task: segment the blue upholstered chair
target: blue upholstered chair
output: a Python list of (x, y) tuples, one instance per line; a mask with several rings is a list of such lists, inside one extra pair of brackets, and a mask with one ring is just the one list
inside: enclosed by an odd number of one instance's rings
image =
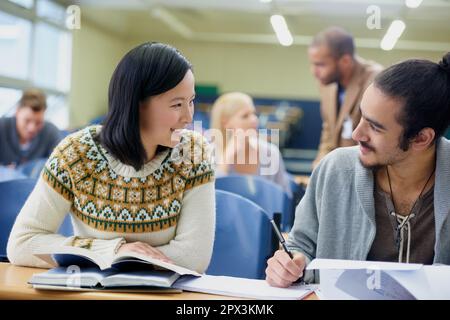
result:
[[(8, 238), (17, 216), (36, 183), (36, 179), (21, 179), (17, 180), (12, 180), (0, 182), (0, 260), (6, 261), (6, 250)], [(69, 216), (68, 214), (65, 219), (58, 233), (68, 236), (74, 234)]]
[(291, 228), (293, 220), (292, 199), (280, 186), (268, 180), (258, 176), (246, 175), (228, 175), (230, 176), (217, 177), (215, 183), (216, 189), (232, 192), (240, 195), (254, 202), (266, 211), (271, 219), (274, 217), (274, 213), (278, 213), (281, 214), (281, 227), (282, 231), (287, 231)]
[(211, 262), (205, 274), (216, 275), (222, 275), (258, 279), (263, 279), (265, 276), (266, 260), (273, 255), (275, 249), (273, 245), (274, 235), (267, 213), (260, 207), (251, 201), (233, 193), (220, 190), (216, 190), (216, 226), (214, 248)]

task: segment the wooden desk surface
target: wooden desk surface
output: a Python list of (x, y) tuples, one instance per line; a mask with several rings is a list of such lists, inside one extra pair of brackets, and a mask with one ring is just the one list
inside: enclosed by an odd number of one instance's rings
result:
[(199, 300), (222, 299), (238, 299), (236, 298), (223, 296), (189, 292), (175, 293), (133, 293), (99, 292), (74, 292), (64, 291), (36, 290), (26, 283), (33, 274), (46, 271), (46, 269), (31, 268), (14, 266), (8, 263), (0, 263), (0, 299), (69, 299), (78, 300), (85, 299), (92, 300), (129, 299), (135, 300), (174, 299)]
[[(191, 292), (173, 293), (127, 293), (105, 292), (74, 292), (64, 291), (36, 290), (26, 283), (33, 274), (46, 271), (46, 269), (31, 268), (14, 266), (8, 263), (0, 263), (0, 299), (34, 299), (45, 300), (49, 299), (56, 300), (131, 300), (221, 300), (234, 300), (239, 298)], [(317, 299), (315, 295), (311, 294), (306, 299)]]

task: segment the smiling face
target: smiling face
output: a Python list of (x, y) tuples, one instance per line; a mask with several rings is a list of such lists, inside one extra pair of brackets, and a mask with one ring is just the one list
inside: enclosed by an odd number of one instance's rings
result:
[(380, 90), (372, 84), (368, 87), (363, 96), (361, 103), (361, 119), (357, 127), (352, 134), (352, 138), (360, 144), (360, 153), (359, 155), (362, 165), (368, 168), (374, 168), (386, 165), (391, 165), (399, 162), (407, 158), (412, 150), (403, 151), (399, 145), (403, 131), (403, 127), (399, 124), (398, 119), (399, 114), (402, 110), (402, 103), (387, 96)]
[(180, 140), (180, 129), (183, 129), (192, 122), (194, 113), (195, 83), (194, 77), (192, 71), (188, 70), (182, 81), (172, 89), (161, 94), (151, 97), (140, 106), (140, 128), (141, 138), (144, 144), (149, 143), (156, 146), (158, 145), (170, 147), (174, 147)]

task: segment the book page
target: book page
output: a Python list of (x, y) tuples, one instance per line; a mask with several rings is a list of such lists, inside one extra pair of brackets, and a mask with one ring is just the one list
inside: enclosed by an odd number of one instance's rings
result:
[(149, 257), (138, 253), (132, 252), (125, 252), (117, 254), (113, 260), (112, 266), (121, 269), (121, 264), (132, 263), (145, 263), (161, 267), (165, 269), (173, 271), (180, 275), (187, 275), (202, 276), (195, 271), (179, 266), (165, 262), (161, 260)]
[[(83, 260), (75, 256), (79, 256), (84, 258), (99, 266), (100, 269), (102, 270), (106, 269), (110, 267), (110, 262), (105, 259), (91, 250), (86, 249), (77, 247), (69, 246), (51, 246), (42, 248), (34, 252), (34, 255), (48, 262), (49, 257), (53, 256), (54, 260), (61, 265), (77, 265), (77, 261), (78, 262), (83, 265)], [(71, 254), (74, 257), (70, 257)]]
[(101, 271), (97, 267), (91, 268), (85, 268), (79, 269), (74, 272), (64, 267), (59, 267), (43, 272), (33, 274), (28, 283), (34, 285), (64, 286), (74, 288), (95, 288), (97, 289), (121, 287), (155, 287), (168, 288), (181, 276), (172, 271), (163, 271), (145, 270), (129, 272), (120, 272), (115, 269), (109, 269)]
[(182, 290), (173, 288), (153, 287), (127, 287), (105, 288), (90, 288), (72, 287), (53, 285), (47, 285), (33, 284), (32, 287), (37, 290), (67, 291), (78, 292), (97, 292), (101, 291), (101, 292), (124, 293), (154, 293), (158, 294), (163, 293), (182, 293)]
[(30, 284), (37, 285), (50, 285), (61, 286), (84, 287), (94, 287), (102, 281), (106, 277), (113, 275), (116, 271), (111, 269), (103, 271), (99, 271), (98, 267), (73, 270), (63, 267), (57, 267), (41, 273), (35, 273), (29, 281)]
[(100, 284), (105, 287), (119, 287), (130, 286), (137, 287), (146, 286), (165, 287), (169, 287), (181, 276), (173, 271), (165, 271), (143, 270), (139, 270), (141, 271), (123, 272), (117, 273), (104, 278), (100, 282)]

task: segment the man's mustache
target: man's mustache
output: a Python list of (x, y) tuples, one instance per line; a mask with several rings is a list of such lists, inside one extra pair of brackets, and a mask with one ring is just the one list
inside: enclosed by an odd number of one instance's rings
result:
[(375, 148), (371, 146), (364, 142), (360, 141), (359, 140), (359, 144), (368, 149), (372, 151), (375, 151)]

